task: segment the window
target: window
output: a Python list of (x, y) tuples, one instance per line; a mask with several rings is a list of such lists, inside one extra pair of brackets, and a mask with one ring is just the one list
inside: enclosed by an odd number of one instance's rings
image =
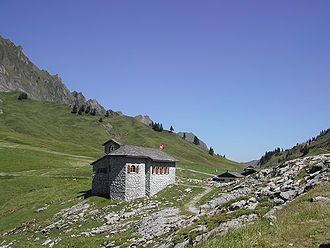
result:
[(127, 172), (130, 173), (139, 173), (139, 165), (130, 164), (132, 165), (127, 165)]
[(152, 167), (152, 174), (169, 174), (169, 167)]
[(110, 151), (114, 151), (114, 146), (112, 144), (110, 147)]

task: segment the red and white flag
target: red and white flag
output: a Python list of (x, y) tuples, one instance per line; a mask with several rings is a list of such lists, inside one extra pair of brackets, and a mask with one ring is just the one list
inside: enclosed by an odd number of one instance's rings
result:
[(162, 152), (165, 148), (165, 145), (164, 144), (160, 144), (160, 147), (159, 147)]

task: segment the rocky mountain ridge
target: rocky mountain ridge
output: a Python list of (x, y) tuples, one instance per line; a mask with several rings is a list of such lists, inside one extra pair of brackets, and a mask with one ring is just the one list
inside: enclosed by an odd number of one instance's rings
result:
[(46, 70), (42, 70), (32, 63), (29, 58), (25, 55), (21, 46), (17, 46), (11, 41), (0, 36), (0, 91), (6, 92), (15, 91), (21, 91), (27, 93), (30, 98), (37, 100), (59, 103), (73, 106), (75, 104), (79, 107), (82, 105), (89, 106), (93, 109), (95, 109), (97, 114), (104, 114), (106, 111), (102, 105), (98, 103), (96, 99), (87, 100), (81, 92), (71, 92), (66, 86), (58, 75), (50, 75)]
[[(89, 108), (91, 111), (95, 109), (95, 114), (100, 115), (116, 116), (123, 114), (119, 111), (107, 110), (95, 99), (86, 99), (82, 92), (72, 91), (71, 93), (62, 80), (58, 75), (51, 75), (46, 70), (42, 70), (32, 63), (30, 59), (24, 54), (22, 46), (17, 46), (11, 41), (0, 36), (0, 91), (6, 92), (15, 91), (21, 91), (27, 93), (29, 97), (35, 100), (45, 101), (63, 104), (71, 106), (71, 107), (76, 106), (76, 109), (80, 109), (83, 105), (84, 109)], [(150, 126), (153, 121), (148, 115), (138, 115), (133, 118), (149, 126)], [(193, 142), (195, 134), (186, 131), (186, 141)], [(208, 150), (207, 145), (201, 140), (199, 140), (199, 145), (203, 150)], [(183, 132), (179, 132), (178, 135), (183, 137)]]

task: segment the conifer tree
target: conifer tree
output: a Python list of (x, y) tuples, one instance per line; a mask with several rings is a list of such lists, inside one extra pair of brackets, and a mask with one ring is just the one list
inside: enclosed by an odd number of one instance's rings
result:
[(94, 116), (96, 115), (96, 109), (91, 109), (93, 110), (89, 113)]
[(199, 145), (200, 143), (200, 142), (197, 136), (195, 136), (194, 139), (193, 143), (196, 145)]
[(174, 130), (174, 129), (172, 125), (171, 124), (170, 130), (171, 134)]
[(185, 141), (186, 137), (186, 133), (183, 134), (183, 138)]
[(210, 147), (209, 152), (209, 154), (213, 156), (214, 155), (214, 151), (212, 147)]
[(81, 115), (85, 112), (85, 107), (83, 104), (79, 109), (78, 114)]
[(78, 108), (76, 104), (72, 107), (74, 108), (72, 109), (71, 113), (76, 114), (78, 112)]
[(90, 113), (91, 108), (90, 108), (89, 104), (86, 108), (85, 112), (86, 114)]
[(20, 94), (18, 98), (18, 100), (24, 100), (28, 99), (28, 97), (27, 93), (24, 92), (20, 93)]

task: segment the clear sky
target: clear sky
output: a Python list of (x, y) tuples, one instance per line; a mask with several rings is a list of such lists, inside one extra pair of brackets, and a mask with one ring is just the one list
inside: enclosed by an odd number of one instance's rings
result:
[(192, 0), (172, 1), (139, 1), (133, 0), (91, 1), (0, 0), (0, 34), (18, 45), (22, 45), (26, 54), (37, 66), (61, 77), (70, 90), (82, 91), (87, 98), (95, 98), (107, 108), (123, 111), (127, 115), (147, 114), (168, 128), (172, 124), (176, 131), (192, 131), (209, 145), (213, 146), (216, 152), (238, 161), (245, 161), (258, 158), (266, 151), (278, 147), (289, 148), (297, 142), (302, 142), (330, 126), (330, 1), (277, 0), (269, 1), (232, 1), (196, 1)]

